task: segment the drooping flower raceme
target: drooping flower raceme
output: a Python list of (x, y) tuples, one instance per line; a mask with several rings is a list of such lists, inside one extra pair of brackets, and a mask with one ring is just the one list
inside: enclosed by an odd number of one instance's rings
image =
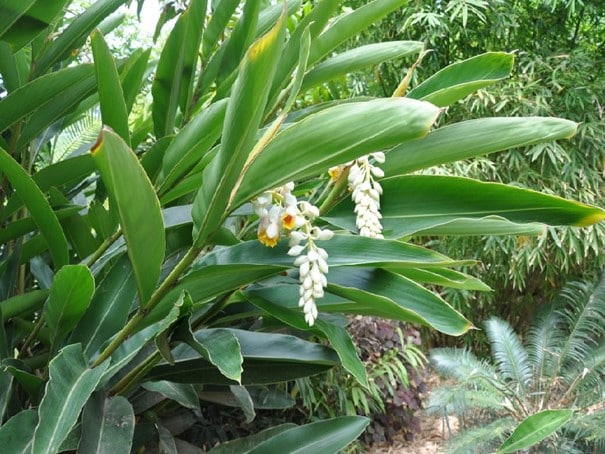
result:
[(283, 186), (264, 193), (252, 202), (256, 213), (259, 217), (259, 224), (257, 233), (259, 241), (266, 246), (273, 247), (277, 244), (284, 230), (288, 232), (289, 246), (288, 255), (295, 257), (294, 265), (299, 267), (299, 296), (299, 307), (303, 308), (306, 322), (311, 326), (315, 323), (318, 313), (315, 300), (324, 296), (324, 289), (327, 285), (326, 275), (328, 271), (328, 255), (326, 251), (315, 244), (316, 241), (329, 240), (333, 235), (333, 231), (313, 226), (314, 219), (319, 216), (319, 209), (306, 201), (298, 201), (291, 191), (295, 188), (292, 182)]
[(352, 192), (352, 199), (355, 204), (356, 222), (357, 227), (361, 236), (379, 238), (383, 238), (382, 231), (383, 229), (381, 221), (382, 217), (380, 210), (380, 197), (382, 194), (382, 188), (375, 178), (380, 178), (384, 176), (384, 172), (370, 161), (371, 157), (376, 163), (384, 163), (385, 159), (385, 154), (381, 152), (377, 152), (366, 156), (359, 158), (353, 162), (350, 168), (348, 177), (349, 187)]

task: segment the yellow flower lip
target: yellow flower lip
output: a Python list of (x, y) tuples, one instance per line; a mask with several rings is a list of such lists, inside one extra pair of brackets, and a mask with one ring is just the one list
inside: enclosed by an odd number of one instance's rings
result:
[(272, 248), (276, 246), (278, 242), (279, 237), (273, 238), (271, 238), (267, 236), (265, 231), (262, 231), (258, 233), (258, 240), (265, 246), (270, 247)]
[(286, 213), (282, 216), (282, 222), (283, 228), (287, 229), (288, 230), (292, 230), (295, 226), (296, 218), (292, 214)]

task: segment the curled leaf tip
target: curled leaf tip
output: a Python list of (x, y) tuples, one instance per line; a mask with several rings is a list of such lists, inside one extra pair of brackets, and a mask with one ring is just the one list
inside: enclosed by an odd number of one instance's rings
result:
[(95, 156), (98, 151), (100, 148), (103, 142), (103, 138), (102, 135), (103, 131), (101, 131), (98, 136), (96, 141), (90, 150), (92, 155)]

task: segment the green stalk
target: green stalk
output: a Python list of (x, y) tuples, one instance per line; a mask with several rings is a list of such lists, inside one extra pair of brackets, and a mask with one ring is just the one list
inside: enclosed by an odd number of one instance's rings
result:
[(349, 165), (343, 169), (343, 170), (336, 181), (331, 190), (324, 201), (319, 208), (320, 214), (323, 214), (331, 209), (340, 199), (348, 184)]
[(106, 238), (103, 242), (91, 256), (85, 261), (84, 265), (90, 268), (106, 251), (122, 234), (122, 230), (118, 229), (115, 233)]
[(140, 308), (130, 321), (122, 328), (111, 342), (93, 363), (93, 368), (104, 362), (131, 334), (133, 334), (137, 326), (153, 309), (157, 305), (173, 286), (184, 271), (188, 268), (198, 255), (202, 248), (197, 248), (191, 247), (185, 255), (152, 295), (149, 301), (145, 306)]
[(110, 395), (114, 395), (118, 394), (123, 395), (126, 393), (144, 377), (150, 369), (158, 363), (162, 358), (160, 353), (156, 351), (140, 363), (113, 386), (109, 393)]

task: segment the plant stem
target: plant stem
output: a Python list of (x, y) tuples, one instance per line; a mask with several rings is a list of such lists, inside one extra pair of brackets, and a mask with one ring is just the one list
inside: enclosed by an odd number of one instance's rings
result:
[(93, 367), (97, 366), (104, 362), (134, 331), (136, 327), (157, 305), (168, 292), (176, 282), (180, 276), (191, 264), (200, 252), (201, 248), (191, 247), (185, 255), (179, 262), (162, 283), (155, 291), (146, 305), (140, 308), (130, 321), (120, 330), (111, 342), (94, 362)]
[(129, 391), (135, 385), (139, 382), (141, 378), (145, 376), (149, 370), (161, 360), (161, 354), (157, 351), (156, 351), (140, 363), (113, 386), (109, 393), (111, 395), (119, 394), (123, 395)]
[(95, 251), (86, 261), (84, 265), (90, 268), (103, 254), (122, 234), (122, 230), (118, 229), (116, 232), (104, 240), (102, 244)]
[(319, 208), (320, 214), (323, 214), (333, 207), (340, 198), (348, 183), (349, 166), (346, 166), (341, 173), (324, 201)]

